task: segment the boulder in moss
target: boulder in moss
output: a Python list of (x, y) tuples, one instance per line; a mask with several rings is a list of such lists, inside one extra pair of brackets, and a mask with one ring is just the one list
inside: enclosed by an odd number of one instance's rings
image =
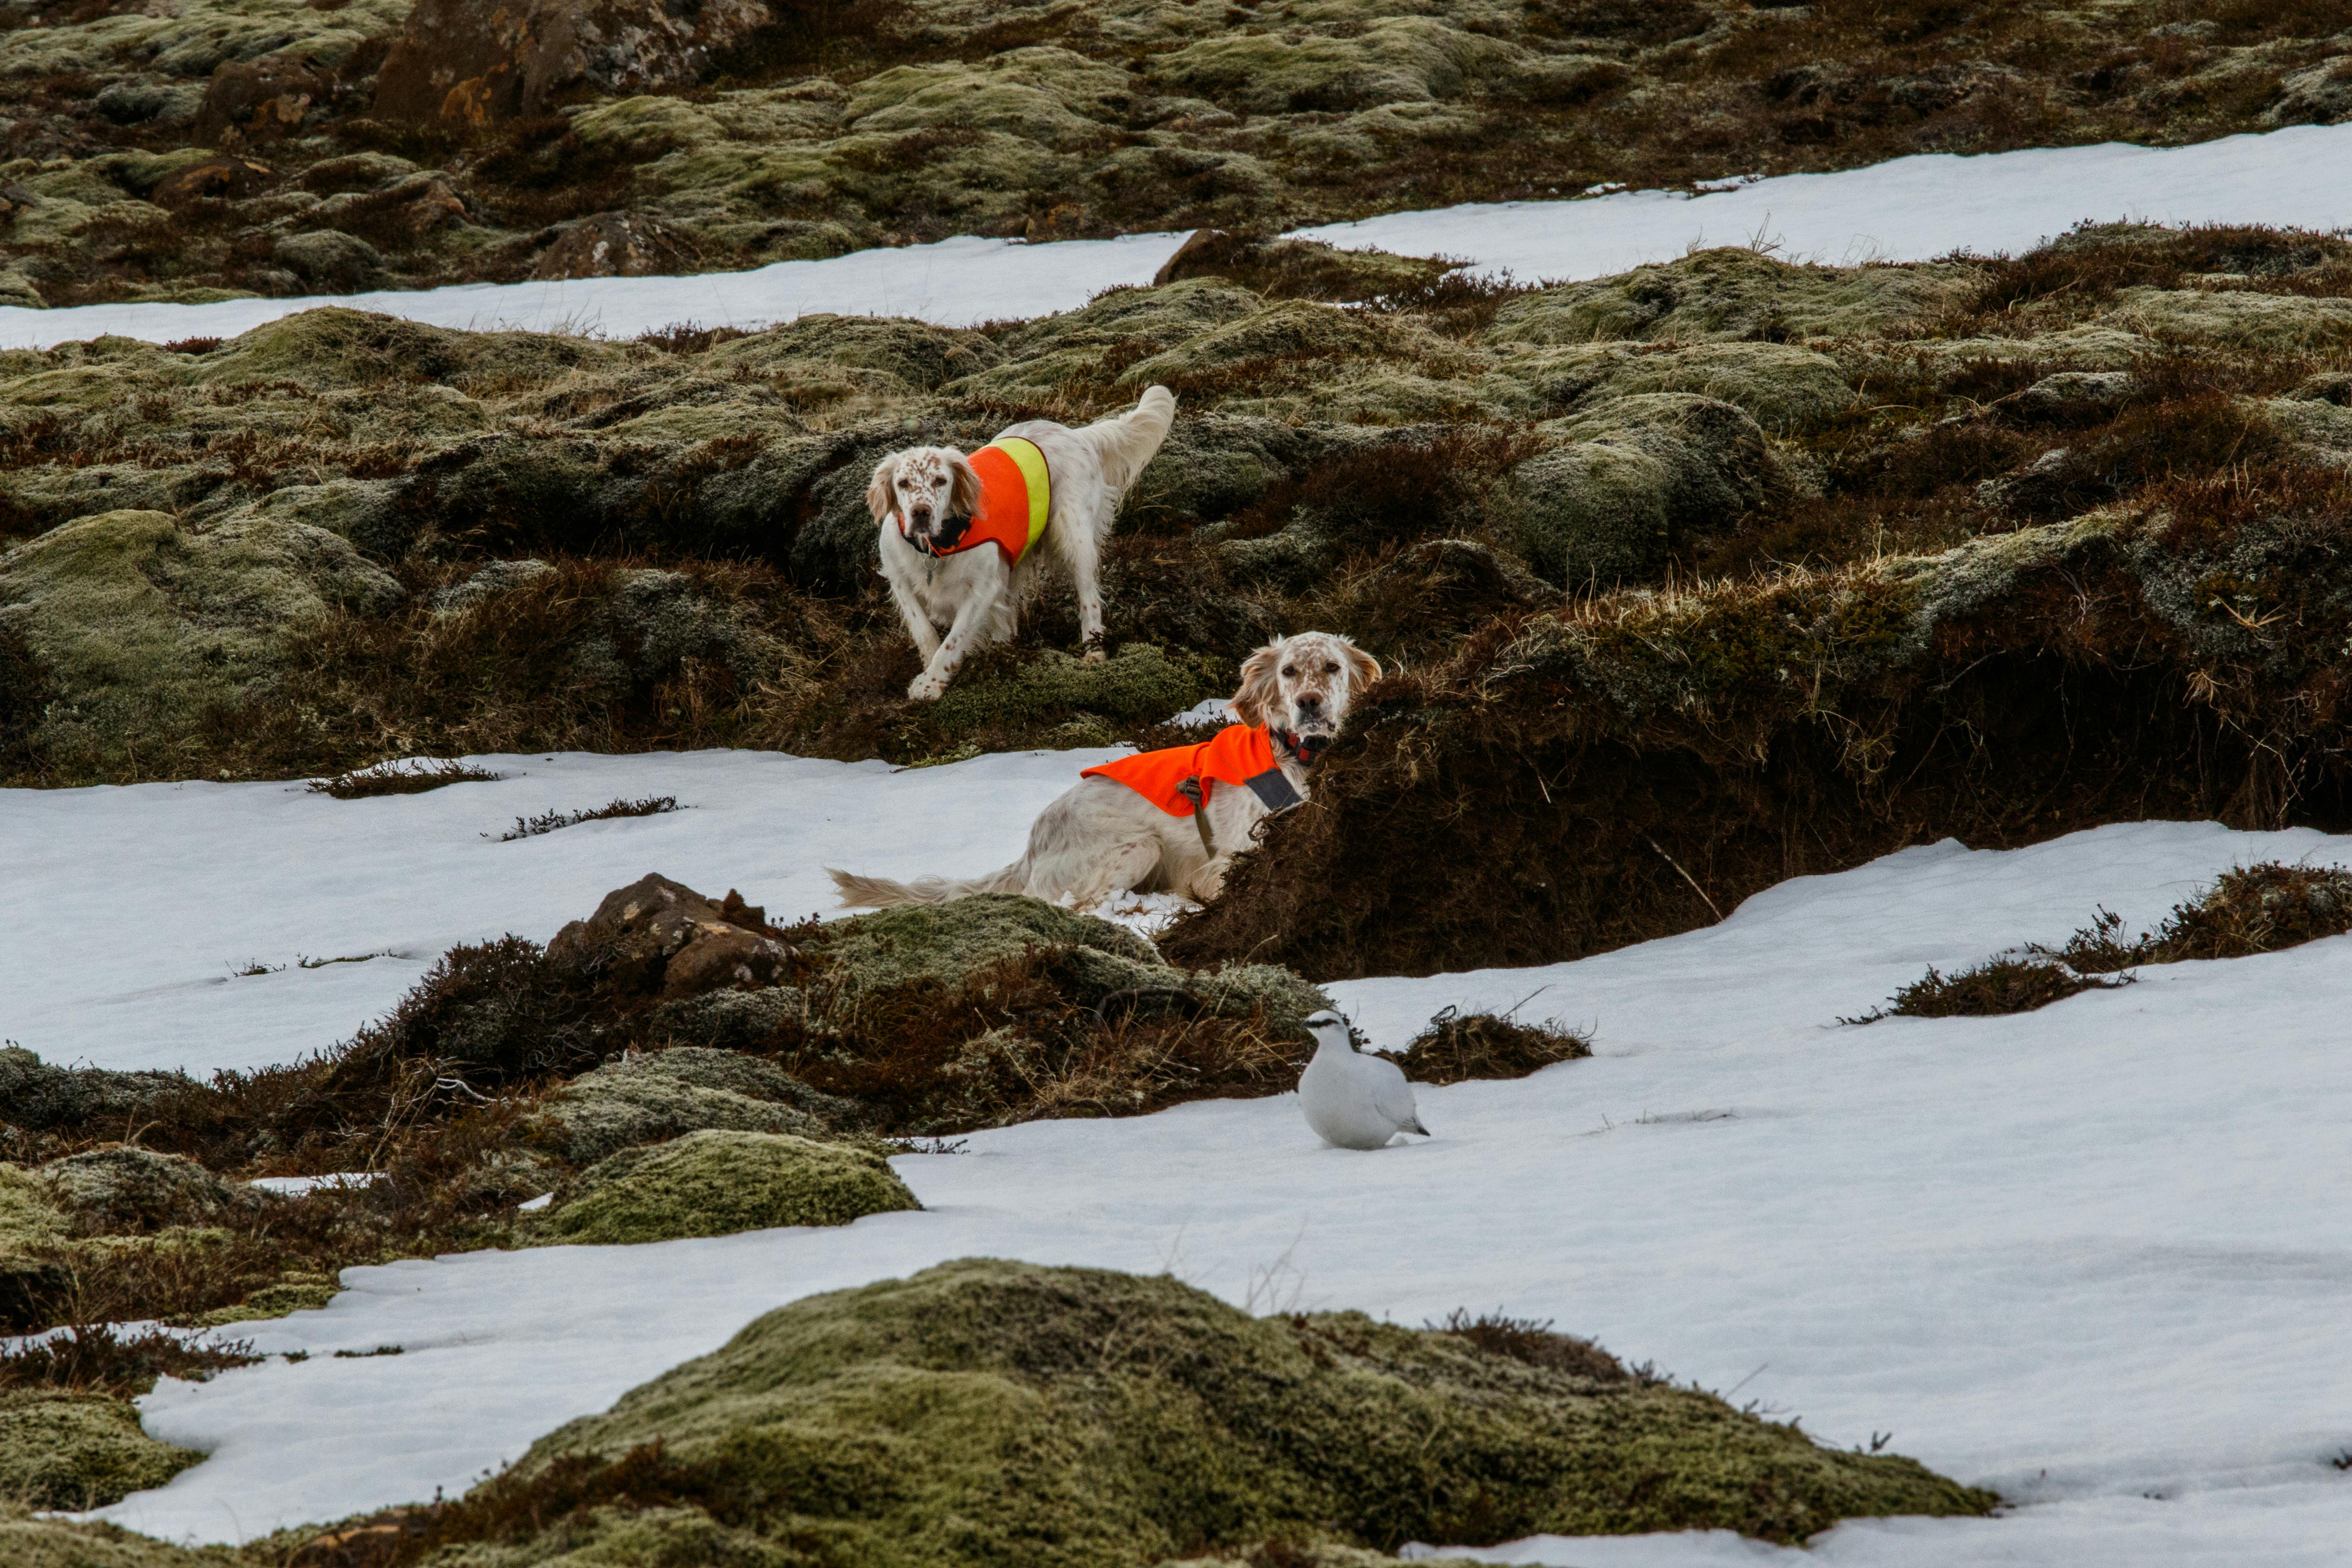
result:
[(905, 906), (828, 924), (818, 935), (835, 996), (842, 999), (923, 981), (955, 986), (982, 970), (1041, 947), (1093, 949), (1135, 963), (1157, 963), (1159, 957), (1150, 942), (1126, 927), (1035, 899), (1015, 894), (982, 894), (939, 904)]
[(1276, 1540), (1392, 1550), (1403, 1542), (1716, 1528), (1793, 1544), (1844, 1518), (1901, 1514), (1980, 1515), (1998, 1500), (1900, 1458), (1835, 1451), (1694, 1390), (1532, 1364), (1444, 1331), (1406, 1330), (1352, 1311), (1256, 1319), (1174, 1279), (966, 1259), (904, 1279), (807, 1299), (759, 1318), (721, 1348), (543, 1437), (496, 1487), (526, 1502), (538, 1477), (579, 1484), (593, 1462), (659, 1445), (660, 1461), (719, 1495), (757, 1500), (736, 1516), (769, 1542), (820, 1542), (835, 1561), (947, 1564), (1015, 1562), (1108, 1568)]
[(79, 1511), (106, 1506), (137, 1490), (161, 1486), (204, 1457), (200, 1453), (158, 1442), (142, 1432), (137, 1412), (128, 1402), (107, 1396), (43, 1389), (0, 1390), (0, 1495), (37, 1509)]
[(48, 1254), (70, 1238), (71, 1226), (48, 1183), (15, 1163), (0, 1163), (0, 1332), (26, 1331), (45, 1325), (52, 1320), (51, 1306), (71, 1285), (70, 1273), (62, 1262)]
[(625, 1149), (705, 1130), (786, 1133), (817, 1141), (827, 1137), (827, 1121), (792, 1103), (798, 1095), (824, 1104), (831, 1099), (806, 1089), (768, 1062), (735, 1052), (700, 1047), (683, 1047), (638, 1055), (593, 1070), (567, 1083), (541, 1104), (549, 1145), (573, 1165), (587, 1166)]
[(1694, 394), (1739, 406), (1768, 430), (1790, 431), (1820, 424), (1852, 405), (1855, 394), (1835, 359), (1813, 350), (1775, 342), (1724, 342), (1679, 345), (1586, 344), (1502, 353), (1488, 379), (1523, 390), (1538, 412), (1554, 412), (1626, 395), (1662, 392)]
[(1726, 521), (1758, 503), (1765, 495), (1771, 462), (1761, 430), (1744, 411), (1726, 403), (1688, 394), (1638, 394), (1612, 400), (1576, 418), (1548, 426), (1562, 442), (1518, 464), (1498, 491), (1496, 513), (1517, 534), (1522, 552), (1541, 576), (1568, 587), (1611, 586), (1643, 578), (1662, 563), (1678, 530)]
[(538, 1229), (541, 1244), (633, 1244), (782, 1226), (844, 1225), (868, 1214), (912, 1210), (920, 1206), (880, 1155), (864, 1148), (757, 1131), (704, 1131), (657, 1145), (625, 1150), (593, 1165), (565, 1192)]
[(962, 733), (992, 726), (1032, 724), (1080, 710), (1126, 724), (1156, 722), (1193, 706), (1221, 687), (1213, 668), (1201, 659), (1149, 644), (1133, 644), (1105, 659), (1083, 660), (1056, 649), (1023, 650), (1018, 656), (966, 668), (931, 710), (935, 722), (949, 732)]
[(62, 697), (43, 729), (50, 742), (107, 755), (143, 739), (170, 744), (208, 710), (233, 704), (278, 670), (291, 632), (318, 624), (336, 607), (383, 611), (403, 598), (401, 584), (331, 532), (272, 517), (250, 516), (200, 529), (185, 528), (163, 512), (127, 510), (86, 517), (51, 531), (0, 557), (0, 621), (14, 628), (38, 656)]
[(2166, 342), (2257, 353), (2320, 353), (2352, 345), (2352, 300), (2246, 291), (2137, 289), (2119, 291), (2107, 323)]
[(36, 1131), (105, 1119), (125, 1119), (189, 1088), (189, 1080), (176, 1073), (64, 1068), (43, 1062), (37, 1054), (19, 1046), (0, 1047), (0, 1123)]
[(69, 1155), (38, 1168), (63, 1208), (110, 1228), (153, 1230), (209, 1219), (264, 1201), (257, 1192), (228, 1182), (193, 1160), (128, 1144)]
[(1746, 247), (1718, 247), (1601, 279), (1545, 289), (1505, 304), (1486, 335), (1491, 342), (1574, 344), (1613, 339), (1659, 341), (1790, 341), (1891, 335), (1958, 301), (1977, 278), (1976, 268), (1962, 265), (1842, 268), (1790, 265)]
[(198, 1326), (209, 1327), (279, 1318), (296, 1311), (324, 1309), (342, 1288), (337, 1276), (299, 1272), (284, 1276), (276, 1282), (249, 1292), (240, 1302), (199, 1315), (195, 1321)]

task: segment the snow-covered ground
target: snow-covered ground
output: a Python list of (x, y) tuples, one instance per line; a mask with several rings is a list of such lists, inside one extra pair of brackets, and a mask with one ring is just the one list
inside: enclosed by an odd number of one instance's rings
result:
[[(246, 1068), (290, 1060), (339, 1041), (391, 1007), (448, 946), (512, 932), (544, 942), (565, 921), (588, 915), (604, 893), (654, 869), (716, 897), (735, 887), (782, 922), (835, 906), (824, 862), (887, 876), (981, 873), (1018, 858), (1032, 817), (1089, 767), (1125, 750), (991, 755), (956, 765), (896, 772), (879, 761), (848, 764), (751, 752), (472, 758), (501, 780), (344, 802), (289, 784), (176, 783), (56, 791), (0, 790), (0, 839), (10, 865), (0, 889), (0, 1036), (54, 1060), (119, 1068)], [(675, 795), (682, 810), (648, 817), (593, 821), (509, 843), (498, 839), (518, 818), (648, 796)], [(971, 831), (940, 837), (929, 824), (969, 823)]]
[[(1433, 1141), (1365, 1156), (1318, 1147), (1288, 1098), (1202, 1104), (1132, 1121), (1033, 1124), (972, 1138), (970, 1152), (897, 1161), (927, 1212), (634, 1248), (563, 1247), (356, 1269), (328, 1310), (238, 1328), (266, 1352), (310, 1351), (144, 1400), (148, 1429), (214, 1457), (107, 1516), (165, 1535), (225, 1540), (454, 1489), (784, 1301), (975, 1254), (1173, 1273), (1256, 1308), (1352, 1306), (1414, 1323), (1463, 1305), (1547, 1319), (1852, 1445), (1892, 1430), (1892, 1447), (2023, 1505), (1998, 1521), (1849, 1523), (1812, 1552), (1838, 1564), (2329, 1563), (2352, 1554), (2352, 1478), (2328, 1462), (2352, 1446), (2352, 1255), (2341, 1222), (2352, 1155), (2352, 938), (2247, 960), (2150, 968), (2140, 984), (2015, 1017), (1835, 1025), (1923, 972), (2070, 931), (2102, 903), (2143, 926), (2229, 865), (2273, 857), (2352, 863), (2352, 839), (2158, 824), (2112, 826), (2007, 854), (1936, 845), (1766, 891), (1717, 927), (1565, 965), (1333, 987), (1378, 1043), (1398, 1044), (1445, 1004), (1510, 1006), (1596, 1029), (1597, 1056), (1520, 1080), (1421, 1090)], [(40, 857), (8, 882), (13, 942), (0, 952), (0, 1033), (114, 1062), (269, 1060), (331, 1040), (396, 994), (437, 943), (509, 927), (540, 935), (648, 868), (793, 913), (817, 905), (823, 860), (892, 872), (980, 870), (1003, 859), (1034, 810), (1101, 752), (1001, 756), (908, 773), (755, 755), (499, 760), (526, 778), (342, 804), (258, 784), (0, 795), (0, 838)], [(1730, 1536), (1526, 1542), (1493, 1555), (1599, 1567), (1803, 1562)], [(479, 837), (521, 812), (670, 792), (696, 809), (501, 845)], [(397, 945), (414, 957), (215, 982), (204, 967)]]
[[(2352, 124), (2296, 127), (2168, 150), (2114, 143), (1971, 156), (1921, 154), (1853, 171), (1730, 183), (1696, 195), (1655, 191), (1407, 212), (1299, 232), (1342, 246), (1458, 257), (1526, 280), (1567, 280), (1608, 275), (1701, 246), (1774, 241), (1787, 258), (1841, 263), (1924, 260), (1959, 249), (2019, 252), (2084, 220), (2258, 223), (2326, 228), (2352, 225)], [(818, 312), (908, 316), (954, 327), (1074, 309), (1110, 286), (1147, 283), (1184, 237), (1157, 234), (1034, 245), (970, 237), (728, 274), (457, 286), (429, 290), (186, 305), (111, 304), (43, 310), (0, 307), (0, 348), (42, 347), (112, 333), (155, 342), (233, 335), (296, 310), (340, 303), (447, 327), (590, 331), (620, 338), (683, 322), (753, 327)]]

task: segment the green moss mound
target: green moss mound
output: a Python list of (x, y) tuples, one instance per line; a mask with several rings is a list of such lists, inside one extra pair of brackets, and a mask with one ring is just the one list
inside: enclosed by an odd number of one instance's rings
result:
[(821, 950), (831, 964), (835, 996), (848, 997), (927, 980), (950, 984), (960, 984), (979, 972), (1041, 947), (1088, 948), (1139, 964), (1159, 962), (1150, 942), (1123, 926), (1019, 894), (984, 894), (937, 905), (904, 907), (856, 917), (820, 929)]
[(236, 1549), (223, 1546), (189, 1548), (173, 1545), (108, 1524), (88, 1524), (27, 1517), (0, 1502), (0, 1560), (14, 1568), (241, 1568), (245, 1559)]
[(79, 1511), (108, 1505), (136, 1490), (160, 1486), (204, 1457), (199, 1453), (158, 1442), (143, 1434), (134, 1407), (121, 1399), (41, 1390), (0, 1391), (0, 1495), (41, 1509)]
[(625, 1150), (589, 1168), (546, 1218), (540, 1240), (547, 1243), (630, 1244), (791, 1226), (842, 1225), (869, 1214), (917, 1209), (920, 1206), (881, 1156), (869, 1151), (786, 1135), (704, 1130), (663, 1144)]
[(935, 706), (934, 721), (950, 731), (966, 731), (989, 726), (1028, 722), (1076, 713), (1091, 713), (1126, 724), (1159, 722), (1217, 692), (1220, 683), (1202, 662), (1148, 645), (1133, 645), (1105, 659), (1087, 661), (1055, 649), (1027, 650), (1015, 658), (995, 660), (962, 674)]
[(146, 740), (180, 735), (205, 710), (236, 701), (278, 662), (289, 634), (324, 620), (336, 606), (386, 610), (403, 597), (399, 584), (334, 533), (276, 519), (252, 518), (205, 529), (186, 529), (161, 510), (120, 510), (81, 518), (0, 557), (0, 624), (17, 627), (60, 692), (45, 727), (47, 744), (108, 756)]
[(78, 1153), (48, 1163), (40, 1169), (63, 1207), (112, 1228), (158, 1228), (213, 1217), (226, 1209), (260, 1201), (250, 1190), (237, 1188), (194, 1160), (130, 1144)]
[(1489, 1542), (1528, 1534), (1718, 1528), (1793, 1543), (1845, 1517), (1902, 1513), (1977, 1514), (1996, 1500), (1896, 1458), (1834, 1452), (1697, 1392), (1551, 1370), (1484, 1350), (1455, 1335), (1383, 1325), (1355, 1312), (1256, 1320), (1174, 1279), (969, 1259), (896, 1280), (805, 1300), (757, 1319), (725, 1347), (628, 1394), (608, 1413), (573, 1422), (533, 1446), (506, 1487), (652, 1446), (718, 1499), (718, 1522), (848, 1565), (1021, 1563), (1045, 1568), (1124, 1565), (1274, 1538), (1390, 1549), (1409, 1539)]
[[(793, 1100), (810, 1093), (767, 1062), (730, 1050), (688, 1047), (640, 1055), (592, 1070), (562, 1086), (542, 1106), (550, 1145), (573, 1165), (589, 1166), (625, 1149), (703, 1131), (789, 1133), (803, 1139), (824, 1139), (828, 1133), (825, 1121), (797, 1107)], [(756, 996), (761, 993), (720, 994)]]

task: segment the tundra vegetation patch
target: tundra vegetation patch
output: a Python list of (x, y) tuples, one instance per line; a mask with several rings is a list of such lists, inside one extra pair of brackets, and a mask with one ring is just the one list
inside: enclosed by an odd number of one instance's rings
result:
[[(1307, 1048), (1302, 1022), (1329, 998), (1288, 970), (1259, 963), (1178, 970), (1128, 929), (1034, 900), (1003, 894), (778, 929), (733, 892), (719, 900), (649, 874), (541, 943), (517, 936), (451, 950), (390, 1016), (302, 1063), (211, 1079), (56, 1067), (16, 1047), (0, 1056), (0, 1332), (154, 1319), (214, 1327), (326, 1305), (343, 1267), (485, 1247), (633, 1243), (786, 1226), (836, 1225), (919, 1206), (884, 1158), (955, 1133), (1041, 1118), (1130, 1116), (1199, 1099), (1263, 1096), (1290, 1089)], [(1515, 1077), (1584, 1052), (1576, 1037), (1476, 1016), (1445, 1020), (1404, 1059), (1426, 1081)], [(18, 1371), (36, 1393), (112, 1393), (179, 1366), (161, 1341), (118, 1351), (105, 1339), (0, 1362), (0, 1391)], [(288, 1195), (249, 1178), (337, 1171), (366, 1175)]]
[[(111, 340), (0, 358), (0, 755), (14, 784), (318, 774), (359, 789), (415, 755), (743, 745), (910, 763), (1013, 747), (1172, 743), (1166, 718), (1229, 689), (1239, 660), (1271, 634), (1315, 626), (1352, 635), (1392, 670), (1325, 763), (1312, 805), (1277, 819), (1222, 902), (1166, 938), (1187, 966), (1269, 958), (1316, 978), (1557, 959), (1706, 922), (1759, 887), (1938, 835), (2013, 845), (2105, 820), (2189, 814), (2252, 826), (2341, 821), (2352, 453), (2352, 244), (2294, 230), (2117, 227), (2078, 231), (2023, 258), (1836, 268), (1728, 247), (1569, 287), (1492, 286), (1304, 247), (1203, 246), (1171, 282), (1112, 291), (1071, 313), (971, 330), (817, 316), (761, 332), (677, 332), (634, 342), (443, 330), (329, 309), (176, 350)], [(938, 704), (904, 701), (917, 660), (875, 576), (865, 481), (880, 454), (913, 440), (982, 441), (1016, 417), (1087, 418), (1128, 407), (1154, 381), (1184, 399), (1171, 437), (1129, 497), (1105, 563), (1110, 658), (1083, 661), (1068, 589), (1048, 583), (1014, 645), (976, 658)], [(1388, 292), (1351, 305), (1264, 295), (1216, 269), (1326, 289), (1326, 265), (1378, 274)], [(1398, 823), (1414, 825), (1425, 875), (1386, 878)]]
[(425, 1562), (504, 1568), (575, 1553), (583, 1561), (895, 1564), (1017, 1562), (1106, 1568), (1213, 1555), (1257, 1563), (1376, 1564), (1406, 1541), (1497, 1542), (1544, 1531), (1577, 1534), (1717, 1527), (1792, 1544), (1842, 1518), (1889, 1514), (1976, 1515), (1998, 1500), (1896, 1457), (1836, 1452), (1698, 1391), (1627, 1371), (1597, 1347), (1523, 1324), (1504, 1340), (1454, 1329), (1409, 1330), (1349, 1312), (1253, 1317), (1171, 1279), (967, 1259), (861, 1289), (810, 1298), (757, 1318), (730, 1342), (542, 1438), (512, 1468), (450, 1504), (393, 1511), (362, 1522), (386, 1548), (371, 1565)]
[(1885, 1016), (1993, 1016), (2028, 1011), (2090, 989), (2111, 989), (2131, 982), (2138, 966), (2245, 956), (2286, 949), (2352, 931), (2352, 870), (2266, 862), (2225, 872), (2211, 888), (2179, 904), (2154, 929), (2126, 942), (2121, 918), (2105, 910), (2057, 949), (2034, 944), (1947, 976), (1931, 967), (1923, 978), (1898, 992), (1885, 1007), (1853, 1022), (1871, 1022)]
[(1237, 0), (1231, 4), (1013, 0), (719, 0), (684, 9), (641, 0), (495, 5), (488, 0), (180, 0), (171, 7), (25, 0), (0, 27), (0, 300), (25, 305), (346, 292), (365, 288), (725, 269), (971, 233), (1045, 239), (1209, 226), (1256, 236), (1389, 210), (1858, 165), (1911, 153), (1975, 153), (2107, 141), (2177, 144), (2352, 114), (2341, 9), (2326, 0), (2126, 0), (2089, 9), (2042, 0), (1971, 6), (1934, 0), (1830, 0), (1802, 7), (1732, 0)]

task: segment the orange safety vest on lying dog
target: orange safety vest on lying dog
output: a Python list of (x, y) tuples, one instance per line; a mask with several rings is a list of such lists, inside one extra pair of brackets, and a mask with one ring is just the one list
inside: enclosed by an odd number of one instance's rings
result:
[(1206, 742), (1141, 753), (1083, 771), (1081, 777), (1103, 776), (1129, 786), (1171, 816), (1190, 816), (1205, 803), (1213, 783), (1248, 787), (1271, 812), (1279, 812), (1300, 804), (1304, 798), (1284, 775), (1276, 760), (1268, 729), (1235, 723), (1225, 728)]
[[(1034, 443), (1021, 437), (1003, 437), (972, 453), (967, 460), (981, 483), (982, 500), (965, 530), (951, 545), (933, 546), (926, 552), (942, 556), (968, 551), (984, 543), (994, 543), (1005, 552), (1007, 566), (1016, 565), (1045, 531), (1050, 510), (1050, 474), (1042, 450)], [(905, 527), (903, 514), (899, 520), (903, 538)]]

